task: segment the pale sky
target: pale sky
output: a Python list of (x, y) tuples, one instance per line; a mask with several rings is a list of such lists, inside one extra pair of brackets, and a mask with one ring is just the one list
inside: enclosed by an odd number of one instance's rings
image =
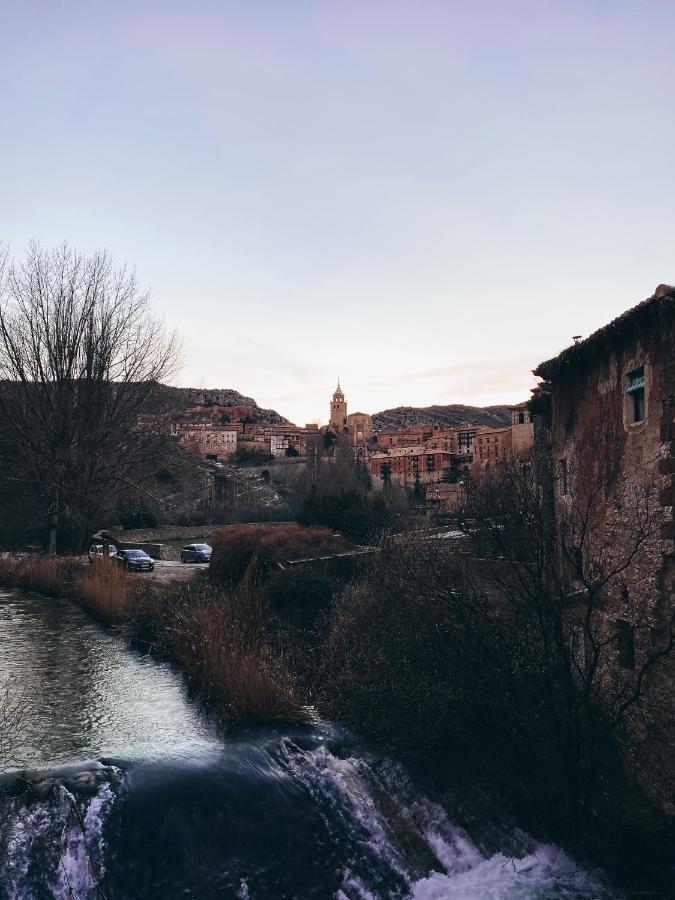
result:
[(652, 293), (658, 282), (675, 282), (675, 2), (608, 0), (485, 0), (481, 3), (425, 0), (237, 0), (74, 2), (0, 0), (0, 236), (19, 256), (32, 237), (48, 245), (66, 240), (86, 251), (102, 248), (135, 266), (157, 309), (184, 337), (184, 360), (177, 384), (235, 388), (298, 422), (327, 419), (329, 398), (339, 374), (351, 411), (373, 412), (396, 405), (516, 403), (529, 395), (532, 367)]

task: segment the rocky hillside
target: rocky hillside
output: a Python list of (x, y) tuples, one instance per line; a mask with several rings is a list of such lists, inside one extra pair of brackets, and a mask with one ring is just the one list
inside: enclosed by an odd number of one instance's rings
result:
[(159, 404), (161, 412), (170, 412), (175, 415), (179, 416), (187, 410), (197, 407), (211, 408), (216, 407), (251, 407), (250, 417), (254, 422), (264, 424), (287, 424), (288, 420), (274, 410), (261, 408), (253, 398), (247, 397), (232, 389), (218, 388), (182, 388), (165, 385), (159, 385), (159, 392), (154, 396), (154, 401)]
[(376, 431), (396, 429), (419, 425), (440, 425), (450, 428), (465, 422), (483, 426), (498, 427), (510, 424), (511, 418), (510, 407), (505, 405), (477, 407), (455, 404), (446, 406), (436, 405), (423, 408), (409, 407), (399, 407), (382, 411), (373, 415), (373, 422)]

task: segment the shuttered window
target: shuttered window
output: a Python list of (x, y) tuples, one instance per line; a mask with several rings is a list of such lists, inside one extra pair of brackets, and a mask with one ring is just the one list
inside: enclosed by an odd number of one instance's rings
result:
[(629, 383), (627, 388), (627, 392), (632, 402), (631, 406), (632, 418), (632, 422), (635, 423), (643, 421), (645, 417), (645, 379), (644, 368), (641, 367), (628, 374)]

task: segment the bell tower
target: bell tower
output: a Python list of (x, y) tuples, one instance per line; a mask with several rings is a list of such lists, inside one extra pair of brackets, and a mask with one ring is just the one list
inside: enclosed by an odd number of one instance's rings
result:
[(330, 410), (329, 427), (337, 433), (343, 431), (347, 423), (347, 403), (338, 379), (338, 383), (336, 389), (333, 394), (330, 404)]

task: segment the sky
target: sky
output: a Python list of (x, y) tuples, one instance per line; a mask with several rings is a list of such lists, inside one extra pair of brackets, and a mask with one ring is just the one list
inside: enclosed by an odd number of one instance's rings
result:
[(675, 283), (675, 2), (612, 0), (484, 0), (480, 3), (450, 0), (266, 0), (116, 1), (0, 0), (0, 238), (19, 257), (33, 238), (48, 246), (65, 241), (86, 252), (106, 248), (115, 259), (135, 266), (140, 282), (150, 288), (155, 309), (184, 339), (177, 385), (234, 388), (297, 422), (327, 421), (330, 396), (339, 375), (351, 411), (373, 412), (397, 405), (516, 403), (529, 397), (533, 367), (651, 294), (660, 282)]

